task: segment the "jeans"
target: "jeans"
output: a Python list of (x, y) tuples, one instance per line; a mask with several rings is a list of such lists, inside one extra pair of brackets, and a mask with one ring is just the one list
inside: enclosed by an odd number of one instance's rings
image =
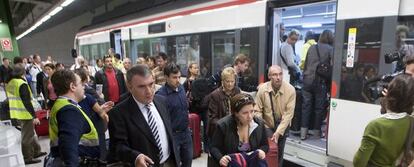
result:
[(182, 167), (191, 167), (193, 155), (193, 147), (191, 133), (189, 129), (186, 130), (186, 131), (174, 133), (173, 132), (174, 140), (177, 144), (177, 148), (179, 153), (179, 159), (181, 166)]
[(318, 85), (311, 89), (303, 89), (302, 92), (303, 99), (302, 108), (302, 118), (301, 127), (304, 128), (309, 128), (311, 119), (311, 115), (313, 111), (314, 114), (314, 126), (313, 126), (315, 130), (321, 130), (321, 128), (322, 122), (325, 117), (326, 113), (327, 95), (327, 89), (325, 85)]

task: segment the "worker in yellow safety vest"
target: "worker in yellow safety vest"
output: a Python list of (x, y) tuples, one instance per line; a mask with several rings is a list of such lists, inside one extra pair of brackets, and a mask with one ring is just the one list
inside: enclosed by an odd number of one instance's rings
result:
[(98, 136), (97, 130), (89, 117), (78, 104), (84, 97), (84, 87), (79, 76), (73, 72), (68, 70), (61, 70), (54, 73), (51, 78), (52, 83), (56, 93), (59, 97), (55, 102), (51, 110), (49, 125), (49, 129), (50, 145), (51, 149), (50, 154), (46, 159), (45, 163), (47, 167), (62, 166), (69, 166), (73, 167), (84, 166), (101, 166), (102, 164), (98, 159), (100, 154)]
[(36, 118), (34, 106), (32, 102), (33, 96), (28, 84), (25, 79), (25, 69), (23, 64), (16, 64), (13, 70), (11, 75), (11, 79), (6, 87), (6, 94), (9, 102), (10, 116), (11, 119), (17, 119), (18, 124), (21, 128), (21, 133), (22, 151), (24, 158), (25, 164), (41, 163), (41, 160), (35, 159), (47, 154), (45, 152), (41, 152), (41, 148), (38, 142), (37, 137), (35, 133), (34, 126), (40, 124), (39, 118)]

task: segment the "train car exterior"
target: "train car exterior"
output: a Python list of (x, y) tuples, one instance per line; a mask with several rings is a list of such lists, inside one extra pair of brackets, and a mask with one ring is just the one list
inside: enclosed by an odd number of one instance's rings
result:
[[(265, 81), (266, 70), (269, 65), (277, 63), (279, 40), (279, 32), (278, 25), (283, 21), (277, 11), (288, 7), (276, 4), (283, 1), (226, 0), (222, 1), (213, 1), (117, 23), (80, 31), (76, 36), (75, 45), (81, 55), (90, 60), (104, 56), (111, 46), (118, 52), (134, 61), (144, 53), (152, 56), (159, 52), (165, 52), (184, 69), (192, 62), (199, 63), (201, 75), (207, 77), (218, 71), (226, 64), (231, 64), (234, 57), (237, 53), (246, 53), (252, 60), (250, 78), (250, 85), (257, 85)], [(364, 84), (369, 78), (395, 72), (395, 62), (387, 64), (384, 59), (384, 55), (398, 51), (396, 44), (396, 27), (403, 25), (408, 27), (410, 31), (406, 40), (407, 44), (412, 44), (414, 28), (414, 2), (410, 0), (391, 0), (378, 2), (374, 0), (339, 0), (330, 2), (336, 4), (336, 10), (333, 28), (335, 32), (333, 67), (331, 90), (330, 108), (327, 125), (328, 129), (325, 148), (317, 148), (292, 139), (287, 141), (285, 157), (290, 160), (306, 166), (325, 166), (330, 163), (342, 166), (352, 166), (353, 157), (360, 144), (365, 126), (372, 120), (380, 116), (380, 109), (379, 100), (367, 88)], [(321, 3), (313, 1), (299, 1), (304, 5), (310, 2)], [(183, 70), (184, 76), (187, 70)]]

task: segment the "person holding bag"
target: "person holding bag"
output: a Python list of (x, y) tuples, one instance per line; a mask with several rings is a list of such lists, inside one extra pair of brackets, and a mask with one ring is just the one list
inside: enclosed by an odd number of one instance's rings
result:
[[(314, 122), (314, 133), (318, 138), (323, 136), (321, 132), (321, 128), (322, 122), (326, 114), (327, 100), (327, 94), (329, 90), (328, 85), (330, 84), (331, 76), (330, 72), (331, 66), (331, 61), (330, 61), (333, 56), (333, 48), (332, 46), (334, 38), (332, 31), (328, 30), (324, 30), (320, 36), (318, 44), (311, 46), (307, 54), (308, 54), (305, 61), (303, 76), (303, 84), (302, 95), (303, 97), (301, 121), (301, 139), (303, 140), (307, 139), (308, 132), (308, 128), (311, 127), (310, 122)], [(315, 114), (315, 120), (311, 121), (311, 114), (313, 111)]]
[(285, 145), (287, 137), (289, 133), (289, 127), (291, 122), (294, 115), (294, 110), (296, 102), (296, 94), (295, 89), (292, 85), (287, 82), (283, 80), (285, 74), (280, 66), (276, 65), (272, 65), (268, 70), (268, 78), (271, 80), (259, 86), (258, 91), (256, 95), (256, 103), (255, 107), (257, 111), (256, 116), (264, 120), (265, 127), (266, 131), (266, 136), (277, 144), (278, 152), (278, 160), (279, 166), (283, 167), (283, 158)]
[[(414, 101), (410, 99), (414, 99), (414, 79), (411, 75), (403, 74), (393, 79), (389, 85), (387, 94), (382, 101), (387, 112), (380, 117), (370, 122), (366, 127), (362, 138), (361, 145), (356, 153), (354, 157), (353, 164), (356, 167), (379, 167), (408, 166), (407, 164), (412, 164), (413, 152), (414, 118), (409, 115), (413, 112)], [(402, 156), (401, 160), (397, 160)]]
[[(218, 121), (213, 135), (211, 149), (210, 147), (210, 152), (214, 160), (214, 162), (209, 161), (208, 167), (223, 166), (228, 166), (233, 163), (238, 163), (232, 161), (236, 160), (235, 156), (239, 156), (239, 158), (248, 161), (253, 158), (258, 160), (252, 163), (247, 162), (248, 166), (258, 166), (263, 163), (259, 162), (264, 160), (267, 152), (269, 148), (263, 120), (254, 116), (255, 112), (255, 107), (256, 103), (251, 95), (241, 93), (231, 97), (231, 115), (228, 115)], [(254, 157), (244, 158), (250, 155), (255, 155)], [(234, 153), (242, 153), (242, 156), (236, 154)]]

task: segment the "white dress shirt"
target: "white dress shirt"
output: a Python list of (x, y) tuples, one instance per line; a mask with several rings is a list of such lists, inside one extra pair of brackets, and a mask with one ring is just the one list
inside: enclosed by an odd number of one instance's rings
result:
[[(152, 113), (157, 124), (157, 127), (160, 139), (162, 149), (163, 157), (160, 161), (161, 164), (165, 162), (169, 158), (170, 154), (170, 150), (168, 140), (167, 131), (165, 127), (164, 123), (158, 111), (153, 102), (151, 102), (150, 104), (149, 102), (150, 109)], [(142, 113), (148, 125), (148, 112), (146, 106), (145, 108), (145, 104), (141, 103), (135, 99), (134, 95), (133, 97), (134, 99)]]

